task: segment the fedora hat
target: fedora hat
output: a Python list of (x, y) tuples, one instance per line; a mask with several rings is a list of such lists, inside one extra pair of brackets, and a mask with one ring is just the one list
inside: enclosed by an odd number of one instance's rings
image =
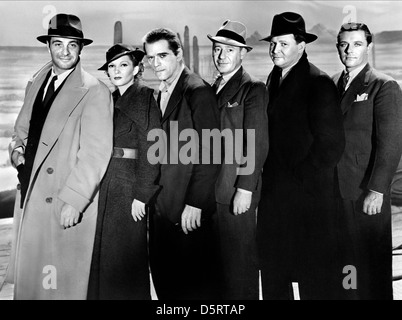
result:
[(285, 13), (278, 14), (274, 16), (271, 29), (271, 35), (259, 41), (271, 41), (272, 38), (278, 36), (289, 34), (299, 35), (304, 37), (306, 43), (314, 42), (317, 38), (317, 36), (306, 32), (305, 22), (301, 15), (293, 12), (283, 12)]
[(215, 37), (208, 34), (207, 36), (211, 41), (239, 47), (247, 49), (248, 52), (252, 50), (252, 47), (246, 45), (246, 34), (247, 30), (245, 25), (239, 22), (227, 20), (223, 24), (217, 33)]
[(52, 37), (58, 37), (74, 39), (80, 40), (84, 45), (90, 45), (93, 41), (89, 39), (85, 39), (82, 31), (82, 27), (80, 19), (77, 16), (68, 14), (58, 14), (50, 19), (48, 29), (48, 34), (37, 37), (40, 42), (45, 43)]
[(141, 50), (137, 48), (133, 49), (131, 46), (124, 44), (119, 43), (114, 45), (110, 48), (108, 50), (106, 53), (106, 63), (99, 68), (98, 70), (107, 70), (108, 66), (109, 63), (125, 55), (132, 55), (138, 62), (142, 61), (143, 58), (145, 54), (144, 51)]

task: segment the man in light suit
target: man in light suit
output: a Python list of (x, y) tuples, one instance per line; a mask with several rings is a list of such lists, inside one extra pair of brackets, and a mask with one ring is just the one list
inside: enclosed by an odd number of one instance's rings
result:
[(345, 264), (355, 266), (357, 274), (357, 288), (348, 291), (350, 297), (360, 299), (392, 299), (392, 247), (390, 186), (401, 156), (402, 148), (402, 90), (396, 81), (372, 68), (368, 62), (369, 54), (372, 49), (372, 34), (364, 23), (345, 23), (340, 29), (337, 40), (337, 48), (340, 59), (345, 67), (344, 71), (334, 76), (334, 81), (338, 85), (346, 137), (346, 148), (337, 166), (337, 173), (339, 188), (338, 193), (342, 221), (347, 227), (347, 231), (344, 235), (345, 244), (342, 257)]
[(7, 276), (8, 280), (14, 283), (14, 299), (86, 299), (97, 212), (98, 188), (111, 156), (112, 148), (113, 106), (109, 89), (81, 68), (80, 55), (82, 48), (92, 42), (83, 35), (80, 19), (74, 15), (58, 14), (49, 21), (48, 34), (38, 37), (39, 41), (47, 44), (52, 61), (45, 65), (28, 83), (24, 103), (16, 122), (14, 134), (9, 148), (12, 164), (19, 170), (20, 190), (17, 195), (14, 218), (14, 234), (12, 254)]
[[(221, 114), (221, 128), (222, 132), (229, 130), (235, 138), (235, 129), (242, 129), (242, 141), (236, 141), (236, 145), (241, 143), (243, 147), (242, 152), (254, 165), (252, 172), (244, 174), (239, 170), (241, 165), (232, 159), (237, 159), (235, 152), (225, 155), (216, 185), (216, 194), (219, 236), (220, 244), (220, 263), (222, 267), (222, 298), (230, 300), (259, 300), (259, 272), (256, 242), (256, 236), (257, 208), (260, 196), (262, 167), (268, 152), (267, 90), (264, 83), (250, 76), (242, 66), (242, 61), (252, 48), (246, 45), (246, 26), (240, 22), (228, 20), (224, 23), (215, 36), (207, 35), (213, 43), (212, 56), (219, 75), (213, 87), (217, 94), (218, 104)], [(234, 141), (224, 139), (227, 145)], [(252, 154), (246, 153), (248, 149)]]
[[(216, 266), (214, 254), (216, 246), (213, 236), (212, 216), (216, 208), (214, 188), (220, 164), (213, 164), (211, 142), (202, 140), (202, 130), (219, 129), (219, 111), (214, 93), (209, 85), (185, 66), (183, 59), (183, 50), (177, 34), (167, 29), (156, 29), (149, 32), (144, 38), (144, 48), (148, 61), (161, 83), (158, 101), (162, 116), (161, 123), (168, 142), (166, 151), (167, 161), (162, 163), (159, 184), (162, 189), (156, 200), (156, 210), (151, 219), (150, 238), (150, 262), (155, 288), (159, 299), (216, 299)], [(198, 136), (199, 143), (195, 142), (197, 137), (188, 141), (178, 141), (178, 136), (186, 130)], [(191, 159), (183, 159), (181, 150), (189, 145), (200, 151), (194, 154), (191, 150)], [(210, 159), (209, 164), (204, 162), (205, 157)]]
[(336, 265), (336, 218), (333, 210), (335, 203), (333, 192), (334, 182), (334, 169), (342, 154), (344, 146), (344, 134), (337, 90), (330, 77), (307, 60), (306, 46), (318, 37), (306, 32), (304, 19), (298, 14), (293, 12), (285, 12), (274, 16), (270, 35), (264, 40), (269, 42), (269, 51), (274, 67), (267, 81), (269, 96), (268, 113), (270, 148), (268, 156), (263, 168), (262, 188), (258, 214), (258, 239), (261, 267), (263, 299), (291, 299), (299, 294), (300, 299), (334, 299), (342, 284), (336, 276), (342, 274), (342, 269)]

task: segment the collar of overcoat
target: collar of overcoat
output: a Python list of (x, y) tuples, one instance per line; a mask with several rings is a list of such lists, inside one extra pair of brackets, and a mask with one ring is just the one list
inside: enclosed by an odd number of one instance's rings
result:
[(149, 109), (151, 94), (151, 90), (152, 90), (141, 84), (140, 80), (136, 80), (124, 93), (117, 101), (115, 104), (115, 108), (117, 108), (122, 112), (133, 122), (143, 130), (147, 130), (149, 123)]
[[(356, 96), (362, 94), (366, 89), (369, 83), (371, 74), (373, 70), (368, 62), (365, 67), (361, 71), (352, 81), (348, 89), (343, 94), (341, 98), (341, 108), (344, 115), (348, 110), (349, 110), (356, 98)], [(334, 79), (336, 84), (338, 85), (338, 83), (341, 79), (342, 71)]]
[[(74, 70), (65, 81), (64, 85), (54, 100), (50, 109), (44, 126), (42, 132), (39, 145), (35, 159), (35, 165), (33, 169), (34, 173), (49, 153), (58, 139), (69, 117), (82, 99), (88, 93), (88, 88), (84, 86), (84, 83), (82, 75), (81, 63), (79, 61)], [(29, 103), (28, 107), (32, 110), (36, 97), (46, 77), (52, 66), (51, 61), (48, 64), (44, 66), (34, 78), (32, 84), (25, 100)]]
[(250, 77), (244, 70), (242, 66), (233, 76), (222, 89), (217, 95), (218, 101), (218, 105), (220, 109), (224, 107), (239, 91), (246, 82), (250, 80)]

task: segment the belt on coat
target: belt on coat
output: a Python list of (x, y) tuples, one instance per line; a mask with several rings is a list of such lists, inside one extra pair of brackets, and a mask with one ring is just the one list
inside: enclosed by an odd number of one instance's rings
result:
[(113, 152), (113, 157), (116, 158), (134, 159), (138, 159), (138, 149), (134, 149), (124, 148), (114, 147)]

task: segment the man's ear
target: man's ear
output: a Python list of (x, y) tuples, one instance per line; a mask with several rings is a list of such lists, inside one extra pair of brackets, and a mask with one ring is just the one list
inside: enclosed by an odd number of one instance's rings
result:
[(177, 56), (176, 54), (177, 60), (180, 61), (178, 62), (183, 61), (183, 52), (182, 48), (179, 48), (178, 51)]
[(306, 47), (306, 42), (304, 41), (302, 41), (298, 44), (299, 52), (303, 52), (304, 51)]
[(241, 58), (241, 60), (244, 60), (245, 57), (248, 52), (246, 48), (241, 48), (240, 54)]

